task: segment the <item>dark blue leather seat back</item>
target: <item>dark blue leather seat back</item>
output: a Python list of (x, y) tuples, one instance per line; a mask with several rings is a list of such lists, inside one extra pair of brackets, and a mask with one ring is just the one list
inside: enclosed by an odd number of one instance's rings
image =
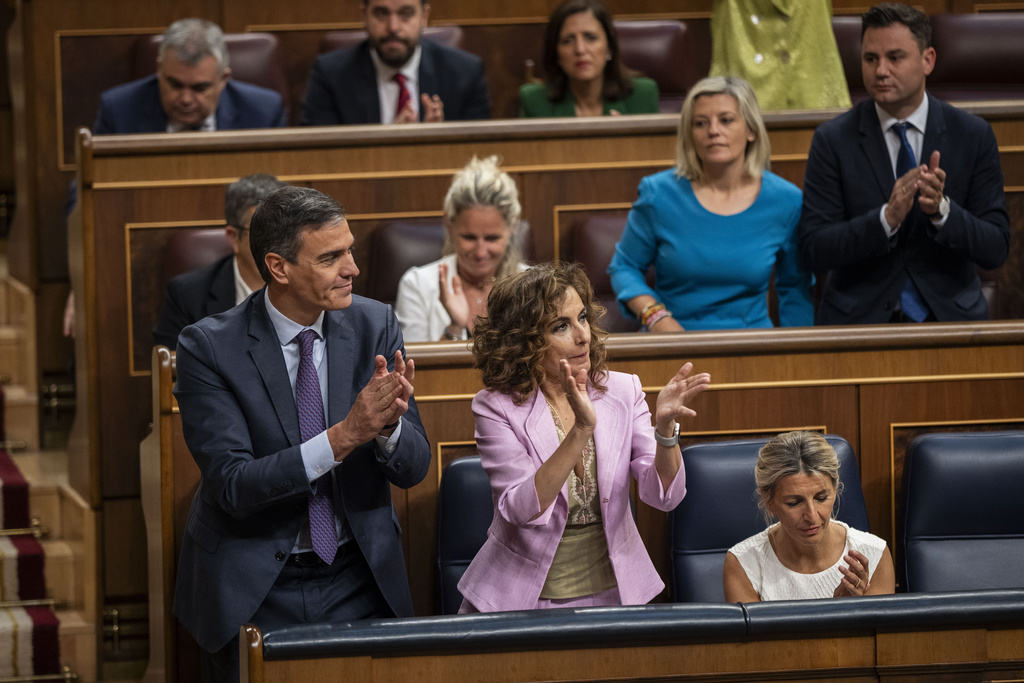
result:
[(438, 499), (438, 529), (439, 611), (443, 614), (456, 614), (463, 599), (457, 585), (463, 574), (485, 541), (493, 516), (493, 508), (489, 479), (481, 464), (479, 455), (456, 459), (445, 467), (441, 478)]
[(903, 469), (904, 510), (901, 552), (906, 589), (913, 592), (987, 589), (1024, 587), (1024, 431), (974, 433), (933, 433), (917, 437), (908, 448)]
[[(689, 446), (682, 451), (686, 475), (687, 495), (671, 515), (672, 596), (676, 602), (724, 602), (723, 569), (725, 555), (731, 546), (765, 529), (765, 524), (758, 508), (754, 472), (758, 451), (769, 439), (759, 439), (713, 442)], [(840, 477), (843, 487), (836, 509), (836, 517), (857, 529), (868, 531), (868, 520), (855, 454), (846, 440), (834, 435), (825, 435), (827, 440), (837, 453), (840, 461)]]

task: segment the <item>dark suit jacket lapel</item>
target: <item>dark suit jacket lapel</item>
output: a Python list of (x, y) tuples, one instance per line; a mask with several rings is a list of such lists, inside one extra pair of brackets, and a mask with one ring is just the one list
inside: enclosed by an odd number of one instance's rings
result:
[[(439, 82), (435, 60), (435, 49), (429, 40), (421, 39), (420, 43), (422, 47), (420, 64), (419, 69), (419, 90), (421, 94), (425, 93), (430, 95), (439, 94)], [(424, 112), (422, 105), (420, 108), (420, 118), (422, 121)]]
[(156, 75), (152, 75), (151, 80), (146, 83), (147, 95), (144, 100), (144, 112), (136, 119), (139, 123), (137, 130), (131, 132), (146, 133), (150, 132), (159, 133), (166, 132), (169, 120), (162, 106), (159, 94), (159, 86)]
[(341, 75), (341, 82), (336, 83), (337, 91), (345, 97), (350, 107), (358, 111), (358, 119), (352, 123), (381, 123), (381, 106), (378, 89), (376, 71), (370, 53), (371, 48), (367, 40), (360, 44), (354, 63), (355, 65), (354, 73), (349, 75)]
[(291, 445), (298, 446), (302, 443), (298, 419), (297, 410), (291, 386), (277, 334), (267, 312), (265, 302), (266, 290), (262, 289), (247, 301), (250, 310), (249, 321), (249, 353), (263, 381), (279, 421)]
[(225, 258), (216, 270), (209, 290), (204, 314), (208, 316), (223, 312), (235, 306), (234, 260), (234, 256)]
[(895, 180), (887, 147), (881, 131), (880, 124), (874, 104), (871, 100), (867, 100), (860, 105), (859, 127), (861, 152), (866, 156), (875, 176), (881, 195), (886, 199), (891, 195)]
[(356, 397), (354, 386), (354, 331), (348, 321), (344, 311), (328, 311), (324, 318), (324, 331), (328, 364), (328, 425), (332, 425), (342, 420), (349, 412)]
[(237, 121), (240, 113), (235, 105), (230, 81), (229, 80), (221, 94), (216, 111), (216, 125), (218, 131), (229, 130), (234, 130), (239, 128)]
[[(917, 160), (919, 164), (928, 164), (932, 153), (937, 150), (941, 150), (946, 128), (945, 118), (941, 102), (926, 94), (929, 99), (929, 110), (921, 155), (922, 159)], [(944, 160), (947, 165), (950, 159), (940, 159), (940, 168)]]

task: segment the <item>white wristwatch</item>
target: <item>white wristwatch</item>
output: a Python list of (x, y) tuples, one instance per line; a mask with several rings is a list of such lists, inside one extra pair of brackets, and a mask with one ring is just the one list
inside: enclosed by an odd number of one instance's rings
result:
[(945, 194), (939, 204), (937, 211), (934, 213), (929, 215), (929, 218), (933, 220), (940, 220), (945, 218), (950, 212), (950, 200)]
[(662, 436), (658, 431), (655, 427), (655, 438), (658, 444), (667, 447), (672, 447), (677, 446), (679, 442), (680, 426), (678, 422), (674, 422), (674, 429), (672, 435), (669, 437)]

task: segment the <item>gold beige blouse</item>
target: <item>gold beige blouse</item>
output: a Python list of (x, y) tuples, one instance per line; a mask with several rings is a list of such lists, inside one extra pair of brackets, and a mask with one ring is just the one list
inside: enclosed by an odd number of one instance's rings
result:
[[(605, 591), (617, 585), (609, 555), (602, 520), (598, 492), (596, 450), (592, 436), (583, 452), (584, 474), (582, 479), (577, 476), (574, 470), (570, 472), (568, 480), (569, 496), (569, 509), (567, 522), (540, 595), (543, 599), (563, 599), (579, 597)], [(565, 439), (565, 431), (555, 409), (548, 403), (560, 442)]]

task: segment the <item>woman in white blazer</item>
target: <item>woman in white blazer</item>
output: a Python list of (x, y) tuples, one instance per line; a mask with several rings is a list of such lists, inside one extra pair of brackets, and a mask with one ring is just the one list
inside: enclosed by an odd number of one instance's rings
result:
[(475, 157), (455, 175), (444, 202), (446, 232), (443, 258), (430, 264), (409, 269), (399, 283), (395, 310), (406, 343), (445, 340), (465, 340), (471, 336), (477, 316), (485, 316), (487, 298), (496, 280), (527, 268), (521, 261), (521, 250), (514, 240), (521, 210), (516, 185), (510, 176), (499, 169), (497, 156), (480, 160)]

